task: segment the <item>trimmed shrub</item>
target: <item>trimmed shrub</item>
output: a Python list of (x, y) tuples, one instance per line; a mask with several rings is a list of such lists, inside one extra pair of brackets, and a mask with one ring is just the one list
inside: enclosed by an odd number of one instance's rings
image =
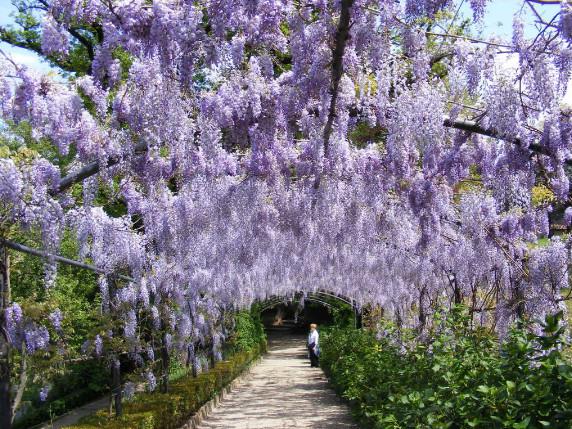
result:
[(200, 374), (195, 378), (190, 376), (181, 378), (171, 384), (169, 393), (138, 393), (133, 401), (125, 403), (123, 416), (119, 418), (109, 417), (107, 410), (101, 410), (96, 413), (81, 420), (77, 425), (67, 427), (71, 429), (175, 429), (183, 425), (198, 409), (212, 398), (250, 365), (257, 358), (266, 350), (266, 341), (264, 340), (250, 349), (237, 352), (227, 360), (219, 362), (210, 370)]

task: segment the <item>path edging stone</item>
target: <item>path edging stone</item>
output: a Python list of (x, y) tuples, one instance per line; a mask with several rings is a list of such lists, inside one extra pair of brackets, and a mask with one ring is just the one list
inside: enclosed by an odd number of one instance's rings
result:
[(214, 398), (210, 400), (198, 409), (196, 413), (182, 426), (178, 429), (196, 429), (212, 412), (224, 399), (229, 394), (250, 377), (252, 368), (260, 363), (263, 358), (262, 356), (251, 362), (245, 370), (217, 393)]

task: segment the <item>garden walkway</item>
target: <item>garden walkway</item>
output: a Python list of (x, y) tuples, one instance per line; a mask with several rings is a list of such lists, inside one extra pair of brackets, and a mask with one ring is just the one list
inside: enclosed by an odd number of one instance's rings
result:
[(248, 378), (226, 397), (218, 407), (204, 420), (198, 429), (271, 429), (294, 428), (331, 429), (358, 429), (351, 419), (349, 410), (329, 387), (321, 369), (310, 368), (305, 349), (305, 337), (282, 336), (270, 337), (269, 352), (252, 370)]

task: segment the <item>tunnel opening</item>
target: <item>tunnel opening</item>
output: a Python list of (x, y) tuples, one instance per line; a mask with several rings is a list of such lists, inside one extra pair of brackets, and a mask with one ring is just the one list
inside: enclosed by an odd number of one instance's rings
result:
[(272, 297), (261, 303), (261, 319), (267, 332), (280, 332), (298, 334), (308, 332), (310, 323), (314, 323), (320, 326), (343, 325), (353, 325), (357, 327), (361, 326), (361, 314), (353, 300), (327, 292), (315, 292), (311, 293), (297, 293), (291, 297)]

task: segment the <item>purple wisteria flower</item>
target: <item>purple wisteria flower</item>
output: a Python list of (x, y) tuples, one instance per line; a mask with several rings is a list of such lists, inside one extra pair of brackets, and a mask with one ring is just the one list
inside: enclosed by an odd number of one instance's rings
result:
[(41, 388), (39, 394), (40, 401), (44, 402), (47, 400), (49, 392), (49, 387), (47, 386), (45, 386)]
[(61, 332), (61, 325), (63, 317), (63, 315), (60, 309), (56, 309), (49, 315), (49, 319), (52, 324), (52, 325), (57, 332)]
[(94, 348), (95, 354), (98, 358), (99, 357), (102, 355), (103, 351), (103, 340), (99, 334), (97, 334), (94, 340)]
[(132, 400), (134, 396), (136, 391), (136, 387), (135, 383), (131, 382), (127, 382), (124, 386), (124, 390), (123, 393), (126, 400)]
[(565, 209), (564, 216), (564, 221), (567, 227), (572, 225), (572, 207), (568, 207)]
[(151, 370), (148, 370), (145, 375), (147, 386), (148, 391), (154, 391), (156, 388), (157, 384), (155, 376)]
[[(572, 7), (570, 1), (561, 2), (559, 20), (540, 36), (517, 14), (507, 40), (480, 40), (427, 33), (426, 23), (461, 4), (452, 0), (361, 1), (351, 2), (312, 0), (304, 2), (262, 1), (153, 2), (147, 7), (123, 1), (111, 14), (107, 2), (52, 0), (41, 24), (42, 48), (53, 62), (68, 54), (70, 31), (98, 26), (104, 37), (91, 54), (91, 70), (63, 83), (7, 63), (0, 79), (0, 122), (28, 128), (32, 138), (49, 145), (59, 162), (34, 154), (33, 158), (2, 145), (0, 164), (0, 208), (4, 221), (19, 231), (37, 231), (44, 251), (59, 255), (64, 234), (76, 234), (80, 260), (98, 266), (102, 318), (115, 328), (104, 338), (125, 339), (126, 352), (140, 369), (156, 357), (149, 345), (163, 342), (170, 353), (186, 353), (188, 344), (213, 345), (211, 352), (219, 354), (225, 340), (219, 333), (226, 313), (269, 298), (324, 290), (354, 299), (358, 306), (379, 305), (404, 326), (417, 328), (416, 308), (429, 320), (431, 303), (475, 296), (477, 308), (493, 308), (491, 289), (500, 300), (523, 288), (531, 320), (559, 304), (558, 291), (569, 274), (555, 270), (570, 258), (555, 239), (538, 241), (551, 233), (550, 203), (558, 214), (571, 197), (567, 168), (571, 157), (572, 127), (564, 96), (572, 72)], [(12, 347), (33, 353), (49, 346), (49, 330), (14, 303), (5, 310), (6, 333)], [(125, 202), (126, 212), (112, 215), (100, 197), (111, 194)], [(48, 288), (57, 285), (56, 260), (46, 257), (44, 282)], [(334, 52), (342, 15), (350, 17), (343, 52)], [(103, 338), (98, 335), (81, 348), (85, 354), (103, 355)], [(476, 21), (483, 18), (488, 0), (469, 0)], [(505, 330), (515, 314), (490, 314), (500, 331)], [(55, 309), (48, 321), (62, 337), (62, 314)], [(81, 192), (71, 192), (66, 177), (81, 177)], [(551, 189), (545, 201), (535, 201), (539, 184)], [(193, 349), (188, 356), (198, 368), (206, 365)], [(572, 208), (564, 211), (564, 223), (572, 226)], [(514, 53), (518, 63), (506, 62), (507, 52)], [(128, 273), (132, 279), (126, 283), (116, 275)], [(86, 165), (98, 173), (84, 177)], [(526, 282), (514, 275), (529, 272)], [(62, 171), (60, 157), (70, 157)]]

